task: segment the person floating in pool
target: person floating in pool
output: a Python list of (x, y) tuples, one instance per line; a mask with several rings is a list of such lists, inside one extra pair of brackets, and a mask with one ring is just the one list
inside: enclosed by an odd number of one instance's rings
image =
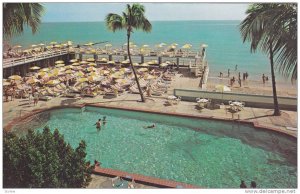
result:
[(153, 128), (157, 125), (154, 124), (149, 126), (146, 126), (142, 127), (146, 129), (147, 128)]
[(101, 126), (101, 119), (99, 119), (95, 124), (98, 132), (99, 130), (100, 132)]
[(104, 116), (103, 119), (103, 125), (105, 125), (107, 123), (106, 118), (106, 116)]

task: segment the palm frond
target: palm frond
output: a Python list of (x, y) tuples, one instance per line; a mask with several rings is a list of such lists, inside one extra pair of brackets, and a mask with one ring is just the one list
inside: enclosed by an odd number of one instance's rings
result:
[(106, 25), (108, 28), (110, 30), (114, 32), (117, 30), (120, 30), (124, 28), (124, 24), (122, 16), (121, 16), (117, 14), (110, 13), (106, 16), (105, 21), (106, 21)]

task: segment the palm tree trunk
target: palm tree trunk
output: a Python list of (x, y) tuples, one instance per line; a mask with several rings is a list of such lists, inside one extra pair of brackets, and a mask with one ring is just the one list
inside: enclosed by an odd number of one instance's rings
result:
[(275, 77), (274, 69), (273, 54), (272, 42), (271, 40), (269, 44), (270, 54), (270, 60), (271, 68), (272, 84), (273, 91), (274, 107), (274, 111), (273, 115), (276, 116), (280, 116), (281, 114), (279, 108), (277, 96), (276, 86)]
[(139, 83), (137, 75), (134, 67), (133, 66), (133, 65), (130, 52), (130, 47), (129, 43), (130, 39), (130, 31), (128, 31), (127, 34), (127, 48), (129, 60), (130, 64), (134, 74), (135, 78), (138, 88), (141, 98), (141, 102), (145, 102), (144, 96), (140, 86), (140, 83)]

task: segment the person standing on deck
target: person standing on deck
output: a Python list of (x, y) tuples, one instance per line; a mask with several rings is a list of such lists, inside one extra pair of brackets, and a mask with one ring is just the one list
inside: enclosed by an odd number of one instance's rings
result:
[(263, 84), (265, 84), (265, 75), (263, 73), (262, 78)]

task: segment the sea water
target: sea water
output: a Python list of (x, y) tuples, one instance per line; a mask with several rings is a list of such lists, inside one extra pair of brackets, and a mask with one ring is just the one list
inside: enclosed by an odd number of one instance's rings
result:
[[(43, 126), (48, 125), (52, 131), (57, 128), (64, 135), (65, 139), (73, 148), (77, 147), (80, 141), (84, 140), (87, 145), (87, 161), (99, 160), (104, 168), (111, 168), (134, 173), (198, 185), (203, 187), (216, 188), (238, 188), (241, 180), (245, 180), (248, 186), (252, 180), (256, 181), (259, 188), (297, 188), (297, 143), (295, 139), (275, 133), (254, 128), (249, 125), (244, 125), (236, 123), (178, 117), (163, 115), (103, 108), (86, 107), (85, 112), (78, 109), (66, 109), (56, 110), (44, 113), (45, 122), (40, 127), (36, 126), (37, 130), (42, 131)], [(105, 115), (107, 122), (98, 132), (94, 123)], [(144, 129), (144, 126), (152, 125), (153, 123), (157, 124), (155, 128)]]
[[(169, 45), (173, 43), (178, 43), (177, 49), (181, 48), (184, 44), (189, 43), (193, 45), (192, 49), (196, 50), (200, 50), (200, 45), (204, 43), (208, 45), (207, 52), (207, 58), (210, 68), (210, 75), (215, 76), (222, 72), (227, 76), (227, 70), (234, 72), (236, 64), (238, 68), (237, 72), (248, 72), (250, 79), (260, 80), (263, 73), (270, 76), (270, 65), (268, 59), (268, 55), (260, 52), (254, 53), (250, 53), (250, 46), (248, 42), (244, 43), (239, 30), (239, 25), (242, 21), (209, 21), (151, 21), (152, 25), (152, 29), (151, 33), (147, 33), (135, 30), (131, 37), (131, 41), (140, 46), (146, 44), (153, 48), (160, 43), (165, 43)], [(50, 43), (51, 41), (64, 42), (71, 40), (76, 44), (84, 44), (90, 42), (96, 42), (107, 41), (111, 43), (114, 48), (121, 48), (127, 40), (125, 31), (118, 31), (114, 33), (108, 30), (104, 22), (65, 22), (61, 23), (43, 23), (40, 25), (39, 32), (33, 35), (30, 29), (26, 28), (24, 34), (13, 38), (11, 42), (13, 45), (20, 44), (26, 48), (33, 44), (46, 43)], [(281, 76), (277, 76), (277, 80), (284, 81)], [(97, 46), (103, 47), (106, 43)]]

